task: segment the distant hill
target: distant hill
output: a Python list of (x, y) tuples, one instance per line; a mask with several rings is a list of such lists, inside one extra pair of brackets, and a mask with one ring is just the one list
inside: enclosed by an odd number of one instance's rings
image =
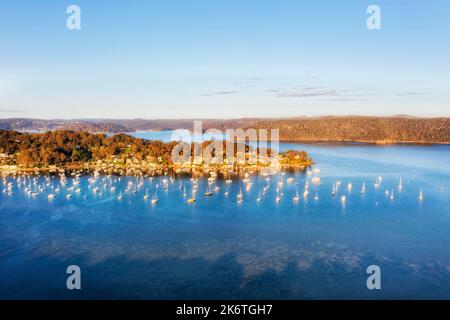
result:
[(48, 120), (36, 119), (16, 118), (11, 119), (0, 119), (0, 129), (7, 130), (11, 130), (27, 132), (32, 131), (49, 131), (62, 130), (83, 131), (93, 133), (98, 133), (111, 132), (115, 133), (128, 131), (128, 129), (118, 124), (106, 123), (96, 123), (87, 121), (69, 120)]
[(280, 139), (290, 141), (304, 141), (308, 142), (331, 141), (335, 142), (340, 141), (378, 143), (427, 143), (450, 144), (450, 118), (428, 118), (394, 117), (362, 117), (355, 116), (351, 117), (327, 117), (310, 119), (294, 120), (287, 119), (283, 120), (266, 120), (258, 121), (255, 125), (256, 128), (278, 128), (280, 131)]
[[(322, 142), (356, 142), (379, 143), (429, 143), (450, 144), (450, 118), (421, 118), (404, 115), (386, 117), (340, 116), (305, 117), (281, 118), (267, 118), (217, 119), (198, 119), (203, 121), (203, 129), (216, 128), (220, 130), (240, 128), (272, 129), (276, 128), (280, 130), (280, 139), (287, 141)], [(109, 132), (113, 133), (146, 130), (154, 130), (193, 129), (193, 119), (158, 119), (154, 120), (138, 119), (87, 119), (63, 120), (13, 119), (0, 119), (0, 129), (23, 131), (38, 130), (42, 131), (49, 130), (66, 130), (96, 132)]]

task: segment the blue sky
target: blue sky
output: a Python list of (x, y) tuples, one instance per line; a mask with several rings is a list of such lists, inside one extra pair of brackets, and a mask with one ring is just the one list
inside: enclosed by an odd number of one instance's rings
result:
[[(277, 117), (309, 115), (347, 114), (378, 115), (406, 114), (426, 116), (450, 116), (450, 1), (443, 0), (349, 1), (321, 0), (309, 1), (241, 0), (117, 1), (86, 0), (74, 1), (1, 0), (0, 8), (0, 117), (79, 118), (195, 118)], [(371, 31), (366, 28), (366, 8), (374, 3), (381, 8), (382, 30)], [(71, 4), (80, 5), (82, 30), (75, 31), (66, 29), (66, 8)]]

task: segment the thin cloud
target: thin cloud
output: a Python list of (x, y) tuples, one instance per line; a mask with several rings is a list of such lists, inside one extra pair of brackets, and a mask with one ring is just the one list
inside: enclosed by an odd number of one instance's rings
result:
[(228, 91), (218, 91), (211, 93), (202, 94), (201, 96), (207, 97), (211, 96), (224, 95), (230, 95), (235, 94), (238, 92), (234, 90), (230, 90)]
[(25, 112), (23, 110), (11, 109), (0, 109), (0, 113), (21, 113)]
[(344, 92), (336, 89), (316, 86), (299, 86), (286, 89), (272, 89), (266, 90), (266, 92), (274, 94), (278, 97), (283, 98), (300, 98), (323, 97), (336, 97), (344, 94)]
[(356, 93), (346, 89), (340, 89), (332, 88), (321, 86), (306, 86), (302, 85), (289, 88), (281, 88), (269, 89), (265, 91), (280, 98), (320, 98), (320, 101), (354, 101), (363, 100), (362, 97), (373, 96), (379, 95), (378, 93), (372, 92), (367, 93), (362, 92)]
[(401, 92), (396, 95), (399, 96), (416, 96), (425, 95), (425, 93), (424, 92), (416, 91), (404, 91), (406, 92)]

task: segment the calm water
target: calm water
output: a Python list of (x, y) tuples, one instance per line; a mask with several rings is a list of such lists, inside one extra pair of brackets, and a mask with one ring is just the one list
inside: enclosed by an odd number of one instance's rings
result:
[[(12, 178), (14, 194), (0, 193), (0, 298), (121, 298), (132, 299), (213, 298), (309, 299), (450, 298), (450, 161), (450, 146), (415, 146), (319, 145), (281, 144), (282, 149), (303, 149), (309, 152), (320, 169), (321, 184), (311, 185), (309, 196), (305, 199), (302, 194), (307, 175), (303, 172), (293, 175), (297, 184), (285, 182), (290, 175), (271, 177), (270, 187), (261, 202), (255, 201), (266, 182), (263, 177), (252, 178), (253, 185), (249, 192), (237, 179), (228, 188), (229, 196), (224, 195), (227, 185), (218, 179), (216, 185), (222, 189), (210, 197), (203, 197), (208, 181), (201, 181), (195, 204), (187, 204), (179, 187), (180, 179), (168, 183), (170, 188), (164, 192), (160, 178), (145, 181), (137, 193), (125, 193), (128, 183), (135, 178), (125, 178), (114, 183), (116, 192), (109, 191), (110, 180), (100, 179), (89, 189), (88, 177), (80, 178), (80, 194), (62, 187), (54, 200), (47, 200), (47, 191), (33, 199)], [(66, 289), (66, 267), (72, 264), (80, 265), (82, 272), (82, 290), (74, 292)], [(366, 288), (366, 267), (373, 264), (380, 265), (382, 276), (382, 290), (371, 291)], [(146, 138), (168, 139), (171, 133), (135, 133)], [(159, 201), (155, 206), (143, 199), (147, 189), (151, 196), (157, 190)], [(284, 180), (281, 202), (275, 202), (277, 181)], [(339, 180), (341, 184), (337, 196), (331, 197), (332, 184)], [(239, 205), (235, 198), (242, 187), (245, 201)], [(91, 191), (96, 186), (102, 188), (105, 183), (109, 185), (101, 194)], [(375, 190), (374, 183), (378, 176), (383, 176), (381, 187)], [(192, 182), (187, 178), (182, 182), (189, 194)], [(298, 188), (301, 201), (296, 205), (292, 199)], [(394, 200), (385, 195), (385, 191), (394, 189)], [(368, 187), (363, 197), (360, 192), (363, 181)], [(424, 201), (418, 202), (419, 189), (423, 189)], [(399, 178), (403, 178), (403, 191), (398, 190)], [(346, 185), (353, 183), (353, 190), (349, 192)], [(124, 199), (116, 200), (121, 190)], [(45, 178), (41, 177), (38, 184), (45, 184)], [(347, 199), (345, 204), (340, 200), (344, 194)], [(68, 193), (74, 194), (70, 200), (65, 197)], [(57, 185), (60, 180), (52, 180), (51, 184)]]

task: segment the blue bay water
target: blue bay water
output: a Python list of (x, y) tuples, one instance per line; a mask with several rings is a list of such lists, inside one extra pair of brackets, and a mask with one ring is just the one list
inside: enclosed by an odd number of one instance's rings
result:
[[(105, 188), (101, 195), (88, 188), (88, 177), (80, 177), (80, 194), (62, 188), (55, 199), (49, 201), (45, 193), (33, 199), (10, 178), (14, 194), (0, 193), (0, 298), (81, 299), (99, 298), (104, 299), (319, 299), (415, 299), (450, 299), (450, 146), (376, 146), (360, 144), (311, 144), (281, 143), (279, 148), (306, 150), (315, 161), (313, 169), (320, 168), (321, 184), (312, 184), (307, 199), (302, 194), (307, 175), (304, 171), (271, 177), (269, 190), (260, 202), (255, 201), (266, 182), (263, 176), (252, 177), (253, 186), (248, 192), (237, 178), (229, 185), (220, 179), (214, 184), (222, 189), (210, 197), (203, 197), (208, 182), (201, 179), (196, 203), (188, 205), (180, 187), (180, 180), (190, 194), (192, 182), (188, 179), (175, 179), (166, 191), (161, 188), (162, 178), (146, 179), (136, 193), (124, 193), (129, 181), (136, 185), (135, 177), (125, 177), (115, 182), (116, 192)], [(66, 287), (66, 267), (73, 264), (79, 265), (82, 271), (82, 291), (69, 291)], [(376, 264), (381, 268), (382, 290), (367, 290), (367, 266)], [(167, 140), (171, 132), (142, 132), (133, 134), (140, 137)], [(281, 202), (275, 202), (277, 181), (284, 180)], [(159, 202), (154, 205), (143, 198), (147, 189), (150, 196), (157, 192)], [(342, 182), (337, 195), (331, 196), (332, 186), (337, 181)], [(379, 175), (383, 177), (381, 188), (375, 189), (374, 184)], [(243, 189), (243, 203), (238, 204), (235, 197)], [(110, 181), (99, 178), (95, 185), (101, 187)], [(385, 195), (385, 190), (394, 191), (394, 200)], [(300, 194), (299, 204), (292, 200), (297, 190)], [(360, 191), (365, 181), (367, 192), (361, 196)], [(417, 199), (422, 188), (425, 200)], [(403, 190), (398, 190), (400, 177), (403, 181)], [(347, 188), (349, 181), (354, 186), (350, 193)], [(123, 192), (123, 200), (117, 200), (118, 193)], [(285, 181), (292, 176), (297, 184)], [(45, 184), (45, 178), (41, 176), (39, 184)], [(347, 200), (344, 204), (340, 199), (344, 194)], [(52, 185), (60, 181), (52, 178)], [(65, 197), (72, 192), (73, 198)]]

